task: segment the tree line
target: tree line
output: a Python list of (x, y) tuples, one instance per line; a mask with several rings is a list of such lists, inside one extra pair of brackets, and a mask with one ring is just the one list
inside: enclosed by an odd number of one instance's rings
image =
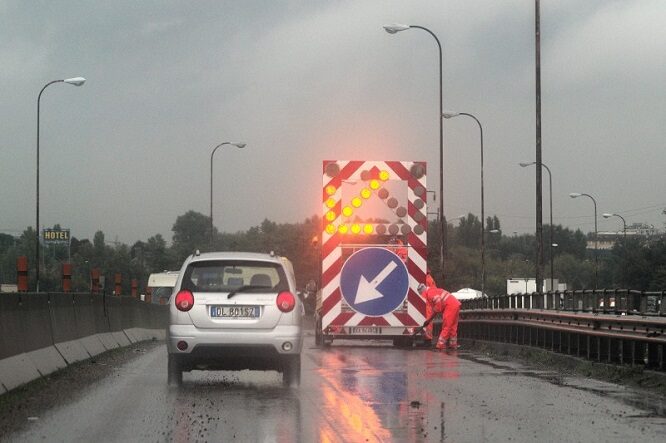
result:
[[(91, 269), (99, 267), (107, 282), (112, 282), (115, 272), (123, 275), (123, 293), (128, 294), (130, 290), (130, 279), (137, 279), (143, 291), (150, 273), (179, 269), (184, 259), (195, 251), (223, 251), (274, 252), (289, 258), (293, 262), (299, 290), (310, 280), (320, 282), (320, 243), (322, 220), (316, 215), (297, 223), (276, 223), (266, 219), (260, 225), (234, 233), (218, 232), (216, 228), (211, 229), (209, 217), (193, 210), (177, 217), (173, 225), (170, 245), (160, 233), (130, 245), (107, 241), (102, 231), (97, 231), (91, 240), (72, 238), (69, 245), (42, 245), (40, 280), (41, 290), (58, 291), (61, 285), (61, 263), (68, 261), (73, 264), (72, 287), (74, 291), (89, 291)], [(589, 237), (579, 230), (573, 231), (560, 225), (544, 225), (544, 243), (548, 243), (551, 228), (556, 244), (553, 263), (554, 278), (566, 283), (569, 289), (589, 289), (596, 288), (624, 288), (653, 291), (666, 289), (666, 242), (665, 238), (624, 240), (620, 237), (611, 250), (599, 251), (595, 261), (594, 250), (587, 248)], [(428, 266), (439, 285), (452, 291), (465, 287), (481, 289), (481, 263), (480, 256), (481, 220), (471, 213), (459, 221), (458, 226), (447, 223), (447, 249), (444, 262), (446, 281), (441, 282), (439, 264), (439, 230), (437, 221), (430, 221), (428, 232)], [(506, 280), (510, 278), (533, 278), (535, 274), (536, 240), (534, 234), (506, 235), (501, 231), (500, 219), (494, 216), (487, 218), (485, 225), (485, 255), (486, 293), (493, 295), (506, 293)], [(34, 288), (35, 231), (30, 226), (18, 237), (0, 233), (0, 283), (16, 283), (16, 257), (26, 255), (30, 264), (29, 287)], [(549, 247), (544, 248), (545, 270), (544, 279), (550, 279)]]

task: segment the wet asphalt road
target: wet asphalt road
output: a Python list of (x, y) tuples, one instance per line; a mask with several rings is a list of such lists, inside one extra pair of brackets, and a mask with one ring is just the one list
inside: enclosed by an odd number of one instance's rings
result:
[(666, 434), (665, 399), (647, 397), (617, 385), (580, 378), (562, 377), (554, 372), (531, 370), (518, 364), (492, 361), (461, 350), (455, 356), (423, 350), (395, 349), (386, 342), (336, 342), (328, 349), (317, 349), (310, 334), (304, 347), (301, 388), (282, 388), (281, 377), (277, 372), (187, 372), (180, 390), (166, 387), (166, 350), (164, 345), (150, 348), (71, 399), (63, 392), (60, 404), (38, 417), (31, 417), (22, 431), (5, 437), (9, 441), (75, 441), (98, 442), (161, 441), (324, 442), (537, 441), (662, 441)]

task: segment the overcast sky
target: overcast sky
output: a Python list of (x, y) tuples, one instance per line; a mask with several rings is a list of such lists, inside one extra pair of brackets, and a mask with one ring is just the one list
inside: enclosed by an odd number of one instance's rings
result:
[[(428, 189), (439, 189), (438, 57), (434, 38), (417, 28), (389, 36), (381, 25), (396, 22), (428, 27), (441, 39), (444, 54), (443, 81), (444, 109), (473, 113), (484, 126), (485, 214), (499, 216), (504, 234), (535, 232), (535, 167), (521, 168), (517, 163), (535, 160), (534, 0), (334, 1), (14, 1), (0, 0), (0, 231), (16, 235), (35, 223), (36, 96), (50, 80), (81, 76), (88, 80), (82, 88), (59, 83), (48, 87), (41, 98), (40, 225), (70, 227), (74, 237), (88, 238), (101, 229), (108, 239), (131, 243), (160, 233), (169, 241), (174, 220), (188, 210), (209, 213), (210, 152), (223, 141), (246, 141), (243, 151), (226, 145), (215, 153), (215, 224), (220, 231), (243, 231), (267, 218), (277, 222), (299, 222), (321, 211), (321, 162), (325, 159), (360, 160), (419, 160), (428, 162)], [(619, 212), (629, 224), (645, 222), (663, 230), (666, 204), (666, 0), (541, 0), (542, 131), (543, 161), (553, 173), (554, 223), (589, 232), (594, 229), (592, 200), (568, 198), (571, 191), (591, 194), (598, 202), (599, 230), (621, 230), (619, 218), (602, 219), (602, 212)], [(469, 212), (480, 214), (479, 130), (474, 121), (460, 116), (444, 123), (444, 210), (449, 219)], [(544, 172), (544, 222), (548, 221), (548, 180)]]

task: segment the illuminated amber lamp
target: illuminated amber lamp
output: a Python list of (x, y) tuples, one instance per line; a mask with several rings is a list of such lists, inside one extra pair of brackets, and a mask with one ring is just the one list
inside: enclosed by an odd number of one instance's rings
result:
[(330, 222), (334, 221), (336, 217), (336, 215), (334, 211), (328, 211), (325, 216), (326, 220)]
[(356, 197), (352, 199), (351, 203), (353, 207), (358, 208), (362, 205), (362, 200), (358, 197)]
[(374, 230), (373, 226), (370, 224), (366, 224), (365, 226), (364, 224), (363, 230), (365, 234), (372, 234)]
[(389, 178), (389, 174), (387, 171), (383, 170), (379, 172), (379, 179), (383, 181), (387, 181)]
[(359, 234), (361, 231), (361, 229), (360, 225), (355, 223), (356, 224), (352, 224), (351, 229), (352, 233), (355, 234)]
[(374, 179), (373, 178), (370, 182), (370, 188), (373, 190), (375, 190), (379, 189), (380, 185), (380, 183), (378, 180)]
[(338, 227), (338, 232), (341, 234), (346, 234), (348, 231), (348, 226), (343, 224)]
[(349, 217), (352, 215), (353, 211), (351, 207), (349, 206), (345, 206), (342, 210), (342, 214), (347, 217)]
[(336, 204), (336, 201), (332, 198), (328, 198), (325, 203), (327, 207), (332, 209)]
[(336, 229), (334, 225), (332, 224), (328, 224), (325, 229), (325, 230), (328, 234), (333, 235), (336, 231)]
[(363, 188), (360, 193), (361, 197), (362, 197), (365, 199), (369, 199), (372, 194), (372, 192), (367, 188)]
[(331, 185), (327, 185), (329, 186), (326, 186), (325, 191), (327, 195), (331, 196), (335, 194), (336, 190), (335, 186)]

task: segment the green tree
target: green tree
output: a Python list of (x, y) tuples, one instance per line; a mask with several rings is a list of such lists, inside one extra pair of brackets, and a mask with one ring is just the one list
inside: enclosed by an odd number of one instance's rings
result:
[[(178, 216), (172, 228), (173, 234), (173, 249), (176, 261), (180, 263), (188, 256), (197, 250), (204, 251), (211, 251), (210, 232), (210, 217), (204, 215), (198, 212), (191, 210), (182, 215)], [(217, 231), (214, 227), (214, 238), (218, 235)]]

